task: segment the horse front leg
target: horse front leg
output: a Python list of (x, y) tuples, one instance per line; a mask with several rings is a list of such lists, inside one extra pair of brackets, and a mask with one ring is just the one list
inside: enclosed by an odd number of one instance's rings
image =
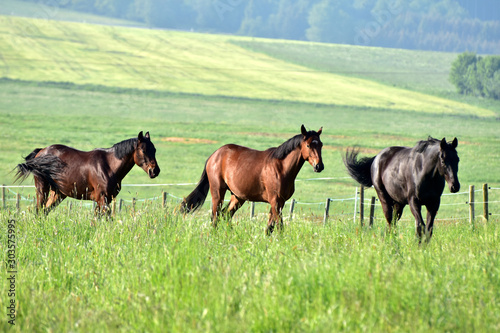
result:
[(432, 236), (433, 232), (433, 224), (439, 208), (440, 200), (438, 200), (437, 204), (427, 205), (426, 206), (427, 210), (427, 214), (426, 218), (427, 224), (425, 229), (426, 241), (427, 242), (429, 242)]
[(421, 210), (421, 204), (417, 198), (411, 198), (409, 201), (410, 208), (413, 215), (414, 215), (416, 226), (416, 235), (419, 239), (419, 243), (421, 243), (422, 235), (422, 233), (426, 225), (425, 224), (422, 217)]
[(285, 204), (278, 200), (274, 201), (276, 202), (271, 203), (271, 208), (270, 210), (268, 224), (266, 229), (266, 233), (267, 235), (271, 235), (271, 234), (274, 230), (275, 225), (278, 224), (278, 230), (283, 230), (283, 228), (282, 209), (284, 205)]
[(111, 203), (112, 197), (107, 195), (104, 193), (99, 193), (97, 196), (95, 202), (96, 200), (97, 205), (95, 209), (94, 214), (96, 217), (100, 218), (105, 215), (108, 219), (111, 215), (111, 210), (109, 206), (110, 201)]

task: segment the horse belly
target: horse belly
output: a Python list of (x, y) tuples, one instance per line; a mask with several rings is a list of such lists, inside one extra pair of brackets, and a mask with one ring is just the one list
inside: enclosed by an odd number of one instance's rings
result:
[(262, 168), (261, 164), (263, 160), (259, 155), (260, 152), (250, 149), (234, 145), (228, 145), (221, 148), (221, 154), (214, 159), (215, 165), (219, 161), (221, 175), (220, 176), (231, 192), (237, 197), (243, 200), (256, 201), (262, 201), (265, 199), (262, 196), (264, 189), (261, 178)]

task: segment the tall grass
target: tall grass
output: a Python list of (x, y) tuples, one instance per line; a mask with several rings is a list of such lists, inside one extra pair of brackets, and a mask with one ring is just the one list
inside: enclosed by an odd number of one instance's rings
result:
[[(454, 222), (437, 226), (431, 244), (418, 246), (412, 225), (402, 224), (390, 233), (381, 223), (371, 229), (335, 219), (326, 225), (296, 219), (281, 232), (268, 237), (264, 234), (265, 220), (241, 219), (232, 224), (223, 223), (214, 231), (206, 217), (182, 217), (151, 204), (137, 211), (135, 215), (125, 211), (112, 220), (95, 220), (88, 210), (56, 211), (47, 217), (38, 217), (30, 213), (13, 214), (1, 211), (2, 222), (12, 217), (17, 221), (18, 271), (17, 291), (18, 313), (14, 331), (165, 331), (174, 332), (197, 331), (409, 331), (492, 331), (500, 329), (496, 314), (500, 301), (499, 220), (477, 224), (474, 229), (467, 223)], [(0, 249), (3, 258), (7, 250), (3, 231)], [(0, 290), (5, 293), (7, 281), (2, 279)], [(2, 330), (9, 329), (6, 320), (1, 320)], [(1, 296), (0, 307), (5, 308), (6, 297)]]

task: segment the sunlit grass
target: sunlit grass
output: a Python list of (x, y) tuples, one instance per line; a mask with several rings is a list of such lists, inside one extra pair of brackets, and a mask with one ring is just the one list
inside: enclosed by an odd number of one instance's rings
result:
[(335, 74), (302, 66), (243, 48), (235, 44), (233, 40), (249, 40), (243, 37), (226, 36), (105, 26), (0, 16), (0, 51), (4, 59), (0, 71), (3, 77), (33, 81), (71, 82), (78, 84), (90, 84), (117, 87), (219, 96), (245, 97), (255, 99), (309, 102), (347, 106), (360, 106), (372, 108), (423, 112), (435, 114), (456, 114), (482, 116), (494, 116), (494, 112), (479, 107), (403, 89), (352, 76)]

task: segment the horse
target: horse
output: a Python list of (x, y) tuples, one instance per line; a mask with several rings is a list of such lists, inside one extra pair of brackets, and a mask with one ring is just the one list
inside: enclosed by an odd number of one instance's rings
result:
[(135, 164), (142, 168), (152, 180), (161, 173), (155, 157), (156, 148), (150, 139), (149, 131), (144, 136), (142, 130), (137, 137), (122, 141), (106, 149), (100, 148), (89, 151), (81, 151), (64, 145), (56, 144), (43, 148), (37, 148), (25, 158), (25, 162), (17, 165), (16, 181), (24, 181), (29, 175), (33, 173), (36, 190), (37, 202), (37, 213), (41, 208), (47, 214), (67, 197), (85, 200), (92, 200), (97, 203), (96, 212), (110, 212), (107, 205), (117, 196), (121, 188), (121, 182)]
[[(233, 144), (224, 145), (215, 151), (207, 160), (199, 182), (195, 189), (184, 199), (181, 205), (181, 212), (186, 213), (194, 212), (202, 206), (210, 189), (212, 200), (212, 225), (217, 228), (217, 220), (223, 213), (231, 219), (234, 214), (246, 201), (265, 202), (271, 204), (266, 234), (271, 235), (277, 222), (279, 230), (283, 229), (282, 212), (284, 204), (293, 194), (295, 190), (294, 182), (305, 161), (309, 162), (315, 172), (321, 172), (324, 168), (321, 153), (322, 143), (320, 139), (322, 128), (317, 131), (308, 131), (302, 124), (301, 133), (291, 138), (279, 146), (260, 151)], [(224, 197), (227, 190), (231, 192), (231, 199), (227, 206), (222, 210)]]
[[(352, 178), (365, 187), (374, 187), (382, 206), (385, 217), (390, 228), (392, 222), (396, 223), (401, 217), (404, 207), (408, 204), (415, 219), (416, 227), (416, 235), (421, 243), (424, 228), (427, 243), (432, 238), (434, 220), (440, 205), (440, 198), (447, 182), (451, 193), (457, 193), (460, 189), (460, 184), (457, 176), (459, 159), (456, 149), (458, 142), (456, 137), (451, 143), (447, 143), (445, 138), (439, 140), (428, 136), (428, 140), (419, 141), (413, 148), (396, 146), (385, 148), (377, 156), (357, 159), (359, 150), (348, 150), (343, 160), (348, 172)], [(426, 224), (423, 220), (421, 212), (422, 205), (426, 207), (427, 211)]]

